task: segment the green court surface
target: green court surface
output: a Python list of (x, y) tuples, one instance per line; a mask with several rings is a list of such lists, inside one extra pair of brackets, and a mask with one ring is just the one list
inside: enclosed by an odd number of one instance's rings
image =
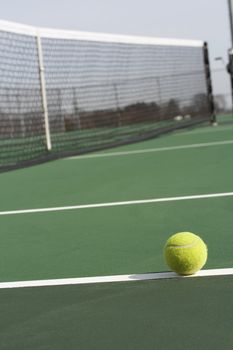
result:
[(200, 278), (143, 282), (135, 282), (112, 284), (32, 288), (9, 290), (1, 290), (0, 295), (0, 302), (2, 315), (0, 323), (1, 333), (0, 344), (2, 350), (17, 349), (54, 349), (58, 350), (69, 349), (136, 349), (187, 349), (191, 350), (202, 349), (231, 349), (233, 341), (232, 325), (233, 321), (232, 311), (233, 305), (232, 293), (233, 285), (233, 276), (227, 277), (213, 277), (204, 279)]
[(118, 275), (129, 275), (164, 272), (168, 270), (163, 257), (163, 247), (168, 237), (175, 232), (190, 231), (199, 234), (207, 244), (209, 255), (205, 269), (233, 269), (233, 123), (211, 127), (207, 126), (177, 132), (152, 140), (80, 157), (59, 160), (28, 168), (0, 174), (1, 199), (0, 204), (0, 308), (1, 312), (0, 331), (0, 350), (78, 349), (82, 350), (115, 349), (145, 350), (160, 349), (232, 349), (233, 304), (232, 300), (233, 284), (233, 274), (225, 276), (198, 277), (94, 284), (16, 288), (1, 287), (3, 282), (31, 281), (41, 280)]

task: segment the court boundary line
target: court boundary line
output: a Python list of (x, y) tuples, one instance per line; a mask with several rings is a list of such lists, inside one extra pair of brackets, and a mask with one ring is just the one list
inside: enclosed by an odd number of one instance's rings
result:
[(202, 270), (193, 275), (185, 276), (181, 276), (173, 272), (164, 272), (140, 274), (122, 275), (103, 276), (91, 277), (69, 278), (59, 279), (37, 280), (26, 281), (6, 282), (0, 282), (0, 289), (26, 288), (33, 287), (44, 287), (55, 286), (76, 285), (80, 285), (95, 284), (104, 283), (127, 282), (145, 281), (152, 280), (177, 279), (191, 278), (202, 277), (207, 277), (226, 276), (233, 275), (233, 268), (227, 268), (223, 269), (214, 269)]
[(52, 212), (69, 210), (88, 209), (94, 208), (113, 207), (118, 206), (135, 205), (146, 204), (157, 203), (168, 202), (188, 200), (207, 199), (212, 198), (229, 197), (233, 196), (233, 192), (227, 192), (225, 193), (206, 194), (200, 195), (194, 195), (174, 197), (156, 198), (152, 199), (138, 200), (125, 201), (113, 202), (102, 203), (90, 204), (78, 205), (58, 207), (39, 208), (31, 209), (16, 210), (6, 211), (0, 211), (0, 216), (8, 215), (27, 214), (31, 213)]
[(94, 153), (86, 155), (82, 155), (69, 157), (64, 158), (63, 160), (67, 161), (68, 160), (78, 160), (96, 158), (108, 157), (119, 156), (124, 156), (131, 155), (148, 153), (157, 152), (171, 151), (187, 149), (203, 148), (206, 147), (221, 146), (226, 145), (233, 144), (233, 140), (228, 140), (224, 141), (220, 141), (205, 143), (201, 143), (185, 145), (171, 146), (165, 147), (151, 148), (138, 150), (126, 151), (115, 152), (101, 153)]

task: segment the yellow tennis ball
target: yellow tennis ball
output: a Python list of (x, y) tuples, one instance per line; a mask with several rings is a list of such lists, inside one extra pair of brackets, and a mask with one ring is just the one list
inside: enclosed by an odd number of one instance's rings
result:
[(181, 232), (173, 235), (168, 239), (164, 248), (164, 253), (165, 259), (168, 265), (172, 270), (181, 275), (191, 275), (195, 273), (201, 269), (205, 264), (207, 260), (207, 246), (200, 237), (192, 233), (188, 232)]

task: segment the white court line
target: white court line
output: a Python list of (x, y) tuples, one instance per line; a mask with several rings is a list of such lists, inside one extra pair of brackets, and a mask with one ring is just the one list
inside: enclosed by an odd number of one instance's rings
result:
[(229, 197), (233, 196), (233, 192), (226, 192), (224, 193), (207, 194), (199, 195), (195, 195), (175, 197), (156, 198), (152, 199), (140, 200), (136, 200), (116, 202), (101, 203), (70, 206), (44, 208), (32, 209), (15, 210), (9, 211), (0, 211), (0, 215), (7, 215), (24, 214), (33, 213), (48, 212), (52, 212), (70, 210), (97, 208), (108, 207), (122, 206), (127, 205), (132, 205), (147, 204), (154, 203), (167, 202), (187, 200), (206, 199), (210, 198)]
[(79, 285), (88, 284), (103, 283), (126, 282), (130, 282), (151, 280), (172, 279), (176, 278), (177, 279), (185, 278), (222, 276), (233, 275), (233, 268), (227, 268), (225, 269), (218, 269), (202, 270), (193, 275), (187, 276), (180, 276), (173, 272), (150, 273), (144, 274), (121, 275), (107, 276), (90, 277), (72, 278), (59, 279), (41, 280), (23, 281), (9, 282), (0, 282), (0, 289), (20, 288), (33, 287), (59, 286), (66, 285)]
[(82, 155), (64, 158), (63, 160), (71, 160), (75, 159), (80, 160), (90, 158), (113, 157), (111, 156), (124, 156), (128, 155), (141, 154), (154, 152), (171, 151), (187, 149), (199, 148), (208, 147), (219, 146), (233, 144), (233, 140), (227, 140), (225, 141), (221, 141), (205, 143), (192, 144), (188, 145), (181, 145), (175, 146), (163, 147), (148, 149), (139, 150), (125, 151), (119, 152), (99, 153), (95, 153), (86, 155)]

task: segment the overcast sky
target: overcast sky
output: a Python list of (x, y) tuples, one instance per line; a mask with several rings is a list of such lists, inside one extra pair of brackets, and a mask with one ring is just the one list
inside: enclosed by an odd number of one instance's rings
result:
[[(176, 38), (195, 39), (207, 40), (210, 48), (211, 64), (213, 70), (223, 68), (223, 63), (220, 61), (214, 61), (214, 57), (221, 56), (227, 62), (227, 50), (231, 47), (227, 0), (0, 0), (1, 10), (0, 19), (18, 22), (31, 25), (75, 30), (103, 32), (121, 34), (150, 36)], [(225, 71), (220, 72), (213, 72), (214, 88), (214, 93), (230, 93), (229, 77)]]

